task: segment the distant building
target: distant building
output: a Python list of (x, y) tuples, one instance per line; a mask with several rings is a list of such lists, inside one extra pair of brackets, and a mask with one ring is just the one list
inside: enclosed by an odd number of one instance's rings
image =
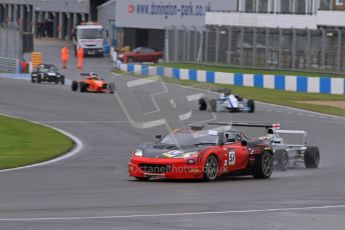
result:
[(238, 8), (236, 12), (211, 12), (206, 15), (206, 25), (231, 26), (255, 27), (282, 28), (305, 28), (314, 29), (322, 27), (345, 27), (345, 1), (343, 0), (238, 0)]
[(11, 22), (16, 22), (22, 27), (23, 31), (38, 33), (39, 32), (41, 24), (48, 21), (50, 23), (47, 23), (50, 36), (57, 37), (61, 39), (71, 39), (73, 27), (83, 21), (87, 21), (91, 19), (90, 13), (92, 13), (94, 19), (96, 14), (98, 5), (107, 1), (105, 0), (0, 0), (0, 23)]
[(237, 0), (190, 0), (186, 1), (182, 0), (161, 0), (157, 1), (147, 0), (138, 0), (134, 1), (130, 0), (118, 0), (116, 3), (116, 11), (115, 15), (116, 25), (119, 29), (120, 45), (127, 45), (133, 48), (141, 46), (147, 46), (159, 50), (164, 50), (165, 29), (173, 27), (183, 27), (187, 28), (200, 29), (205, 26), (205, 16), (206, 12), (223, 10), (234, 11), (237, 7)]

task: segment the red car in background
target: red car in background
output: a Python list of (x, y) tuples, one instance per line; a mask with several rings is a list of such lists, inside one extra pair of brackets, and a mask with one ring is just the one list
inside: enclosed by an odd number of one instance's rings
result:
[(119, 55), (118, 59), (124, 63), (139, 62), (159, 62), (159, 60), (163, 58), (163, 52), (161, 51), (156, 51), (153, 49), (145, 47), (138, 47), (130, 52), (126, 52), (122, 54)]

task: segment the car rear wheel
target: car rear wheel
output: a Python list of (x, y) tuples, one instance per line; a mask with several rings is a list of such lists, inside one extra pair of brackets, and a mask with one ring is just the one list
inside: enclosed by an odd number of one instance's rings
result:
[(78, 83), (75, 81), (73, 81), (71, 85), (72, 92), (73, 91), (77, 91), (78, 89)]
[(247, 103), (248, 109), (249, 107), (248, 113), (254, 113), (255, 111), (255, 104), (254, 100), (250, 99), (248, 99)]
[(320, 158), (319, 149), (316, 147), (309, 147), (305, 150), (304, 155), (304, 161), (306, 168), (318, 168), (320, 160)]
[(37, 82), (39, 85), (42, 81), (41, 76), (38, 76), (37, 78)]
[(204, 180), (207, 181), (211, 182), (216, 180), (218, 174), (219, 164), (218, 158), (214, 155), (210, 155), (207, 159), (204, 168)]
[(35, 83), (35, 79), (33, 78), (31, 78), (31, 82), (34, 83)]
[(109, 83), (109, 92), (112, 94), (114, 94), (115, 90), (115, 84), (113, 83)]
[(59, 84), (60, 81), (58, 77), (56, 77), (54, 82), (56, 83), (54, 84)]
[(207, 108), (207, 103), (205, 99), (206, 98), (202, 98), (200, 99), (199, 100), (199, 110), (201, 111), (205, 111)]
[(286, 171), (288, 169), (289, 165), (289, 156), (287, 151), (282, 149), (281, 150), (277, 150), (274, 154), (274, 159), (276, 163), (275, 168), (277, 170), (282, 171)]
[(63, 77), (62, 76), (60, 81), (62, 86), (63, 85), (65, 84), (65, 78)]
[(264, 151), (263, 153), (258, 156), (257, 157), (254, 164), (253, 168), (253, 172), (252, 174), (255, 179), (268, 179), (271, 175), (273, 171), (273, 157), (272, 153), (268, 152), (269, 151)]

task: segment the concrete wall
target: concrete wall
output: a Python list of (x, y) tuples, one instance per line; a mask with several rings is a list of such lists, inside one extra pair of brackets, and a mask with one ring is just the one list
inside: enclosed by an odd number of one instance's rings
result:
[(272, 75), (251, 74), (233, 73), (226, 73), (209, 71), (185, 69), (162, 67), (158, 67), (136, 64), (124, 64), (118, 63), (117, 67), (126, 72), (130, 72), (146, 76), (150, 75), (171, 77), (177, 79), (198, 81), (199, 82), (215, 83), (262, 88), (291, 91), (307, 93), (315, 93), (332, 94), (345, 95), (345, 78), (314, 77), (296, 76)]
[(98, 15), (98, 23), (99, 23), (108, 31), (109, 37), (108, 42), (111, 44), (112, 39), (116, 39), (116, 33), (114, 25), (115, 25), (115, 16), (116, 6), (116, 2), (115, 0), (111, 0), (111, 1), (97, 7)]

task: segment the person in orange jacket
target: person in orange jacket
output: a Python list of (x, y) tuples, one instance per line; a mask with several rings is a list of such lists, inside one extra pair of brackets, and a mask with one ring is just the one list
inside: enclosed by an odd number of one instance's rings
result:
[(65, 69), (67, 68), (67, 64), (69, 59), (69, 50), (66, 46), (62, 48), (61, 51), (61, 57), (63, 68)]
[(82, 69), (83, 67), (84, 50), (83, 48), (82, 48), (78, 48), (77, 53), (78, 64), (77, 65), (78, 69)]

